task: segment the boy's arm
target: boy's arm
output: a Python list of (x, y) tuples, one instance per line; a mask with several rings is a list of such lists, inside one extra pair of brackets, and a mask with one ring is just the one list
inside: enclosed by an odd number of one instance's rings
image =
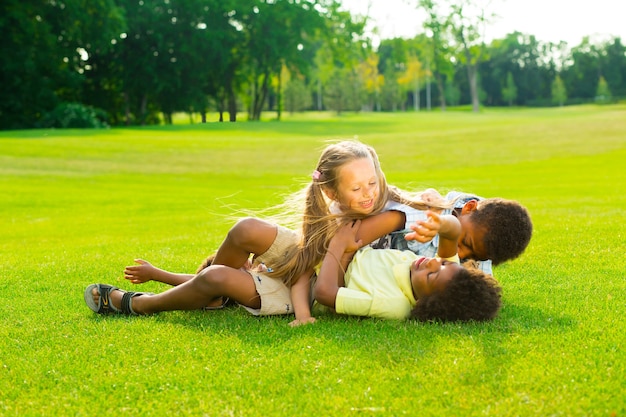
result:
[(451, 258), (457, 256), (458, 248), (458, 241), (461, 231), (461, 226), (458, 218), (452, 215), (444, 215), (440, 217), (439, 244), (437, 254), (440, 258)]
[(344, 274), (355, 250), (363, 245), (361, 240), (356, 237), (361, 221), (355, 221), (350, 224), (342, 226), (330, 241), (328, 249), (321, 266), (314, 289), (314, 298), (321, 304), (335, 309), (335, 300), (340, 287), (344, 286)]
[(309, 297), (310, 293), (310, 279), (314, 271), (307, 271), (292, 285), (290, 293), (295, 315), (295, 320), (294, 320), (288, 324), (293, 327), (315, 322), (315, 318), (311, 316)]
[(427, 211), (428, 220), (424, 221), (419, 221), (410, 226), (413, 231), (404, 237), (408, 240), (416, 240), (420, 242), (427, 242), (433, 239), (435, 235), (439, 234), (439, 243), (437, 249), (437, 255), (442, 258), (453, 258), (457, 253), (458, 239), (461, 232), (461, 226), (459, 220), (453, 215), (440, 215), (432, 211)]
[(156, 267), (144, 260), (140, 259), (135, 259), (135, 262), (140, 265), (134, 265), (125, 267), (124, 274), (124, 278), (135, 284), (140, 284), (152, 280), (175, 286), (179, 285), (189, 280), (195, 276), (191, 274), (173, 273)]

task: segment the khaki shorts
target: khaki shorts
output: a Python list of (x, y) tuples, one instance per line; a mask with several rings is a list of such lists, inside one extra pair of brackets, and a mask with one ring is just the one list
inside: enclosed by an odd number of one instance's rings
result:
[(273, 263), (286, 257), (295, 247), (298, 244), (299, 240), (298, 234), (293, 230), (277, 225), (277, 234), (275, 240), (267, 251), (254, 259), (254, 264), (264, 263), (266, 266), (271, 267)]
[[(254, 309), (244, 306), (252, 314), (261, 316), (270, 315), (293, 314), (293, 307), (290, 296), (290, 289), (281, 279), (267, 276), (265, 273), (253, 270), (247, 271), (252, 275), (256, 288), (261, 300), (261, 309)], [(277, 236), (269, 249), (253, 261), (255, 265), (263, 263), (269, 268), (278, 260), (288, 256), (290, 252), (298, 243), (298, 236), (296, 232), (281, 226), (277, 226)]]

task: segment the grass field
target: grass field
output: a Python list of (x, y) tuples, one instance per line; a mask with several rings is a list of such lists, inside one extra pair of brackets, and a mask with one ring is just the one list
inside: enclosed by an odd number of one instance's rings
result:
[[(626, 105), (534, 110), (432, 113), (291, 116), (280, 122), (193, 125), (89, 131), (65, 130), (0, 132), (0, 416), (184, 415), (193, 416), (350, 416), (354, 415), (465, 416), (626, 416), (626, 166)], [(503, 308), (497, 320), (484, 324), (424, 324), (320, 315), (316, 324), (293, 329), (288, 327), (289, 317), (254, 318), (235, 307), (213, 312), (175, 312), (146, 317), (100, 317), (84, 306), (83, 290), (89, 283), (104, 282), (127, 288), (121, 270), (139, 256), (172, 271), (193, 272), (200, 261), (217, 247), (240, 209), (259, 210), (278, 203), (307, 180), (326, 141), (356, 137), (376, 148), (389, 183), (410, 189), (433, 187), (445, 192), (453, 189), (520, 200), (530, 210), (535, 228), (530, 246), (520, 258), (494, 269), (503, 287)], [(147, 283), (140, 290), (162, 291), (165, 285)]]

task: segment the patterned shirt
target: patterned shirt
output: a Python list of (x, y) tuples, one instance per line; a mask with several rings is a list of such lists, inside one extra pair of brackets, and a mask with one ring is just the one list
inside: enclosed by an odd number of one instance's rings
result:
[[(394, 201), (389, 201), (385, 207), (384, 211), (393, 210), (399, 211), (404, 213), (406, 218), (404, 229), (392, 233), (382, 237), (368, 245), (375, 249), (388, 249), (409, 250), (418, 255), (429, 257), (436, 257), (439, 243), (439, 237), (437, 234), (431, 241), (424, 243), (413, 241), (408, 241), (403, 238), (407, 233), (412, 232), (409, 226), (419, 220), (427, 220), (426, 212)], [(443, 210), (441, 214), (446, 215), (453, 214), (454, 209), (462, 209), (467, 202), (473, 200), (482, 200), (483, 198), (478, 196), (452, 191), (447, 194), (445, 198), (448, 201), (454, 201), (453, 208)], [(493, 276), (492, 267), (492, 260), (478, 261), (478, 268), (487, 273)]]

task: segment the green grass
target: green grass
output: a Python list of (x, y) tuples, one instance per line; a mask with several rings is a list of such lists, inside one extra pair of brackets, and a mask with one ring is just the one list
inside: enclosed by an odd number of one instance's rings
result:
[[(281, 122), (192, 125), (94, 131), (70, 130), (0, 132), (0, 416), (77, 415), (179, 415), (200, 416), (327, 415), (624, 416), (626, 379), (625, 331), (626, 175), (626, 105), (606, 107), (585, 106), (559, 109), (405, 114), (289, 115)], [(169, 270), (192, 272), (203, 257), (217, 248), (239, 209), (259, 210), (275, 204), (306, 182), (326, 141), (356, 137), (376, 148), (389, 183), (411, 189), (434, 187), (444, 192), (454, 189), (519, 200), (530, 209), (536, 230), (523, 257), (494, 269), (503, 289), (504, 306), (497, 320), (484, 324), (424, 324), (320, 315), (316, 325), (290, 329), (288, 317), (253, 318), (237, 308), (213, 312), (176, 312), (137, 318), (95, 316), (83, 303), (83, 290), (89, 283), (104, 282), (129, 287), (122, 278), (123, 267), (139, 256)], [(150, 282), (141, 289), (159, 292), (166, 287)]]

